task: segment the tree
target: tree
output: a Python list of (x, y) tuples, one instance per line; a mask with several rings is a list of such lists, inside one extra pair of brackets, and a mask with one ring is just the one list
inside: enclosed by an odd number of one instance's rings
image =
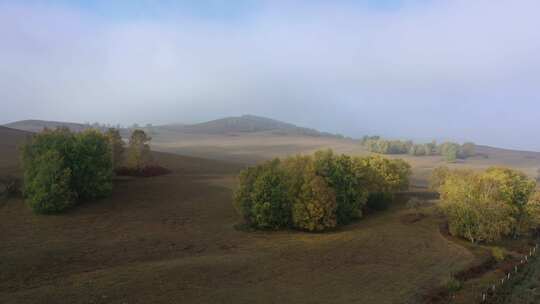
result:
[(336, 227), (337, 223), (336, 214), (337, 205), (335, 192), (329, 187), (324, 178), (317, 176), (312, 169), (306, 173), (305, 181), (301, 188), (300, 194), (293, 204), (292, 215), (293, 223), (296, 228), (312, 231), (321, 231)]
[(109, 143), (104, 135), (95, 130), (88, 130), (74, 134), (66, 128), (61, 128), (54, 131), (48, 130), (34, 136), (22, 149), (22, 156), (24, 176), (24, 194), (28, 202), (35, 212), (44, 213), (59, 212), (81, 201), (103, 197), (109, 195), (112, 189), (112, 167)]
[(109, 128), (106, 134), (107, 138), (108, 138), (111, 149), (111, 153), (112, 161), (113, 168), (117, 168), (121, 166), (123, 161), (125, 146), (124, 142), (121, 137), (119, 130), (114, 128)]
[(536, 191), (530, 198), (526, 206), (526, 209), (527, 215), (529, 222), (529, 227), (534, 229), (537, 230), (540, 228), (540, 191)]
[(447, 162), (451, 163), (456, 162), (457, 159), (459, 155), (460, 146), (458, 144), (450, 142), (446, 142), (441, 145), (440, 150), (441, 155), (442, 155)]
[(50, 150), (38, 155), (25, 163), (25, 167), (24, 178), (25, 182), (24, 187), (24, 193), (29, 205), (35, 213), (54, 213), (61, 212), (75, 204), (76, 194), (70, 189), (71, 175), (71, 170), (65, 166), (65, 161), (58, 151)]
[(429, 188), (434, 191), (439, 191), (439, 189), (443, 184), (445, 181), (447, 177), (451, 172), (449, 168), (446, 166), (439, 166), (433, 170), (429, 180)]
[(253, 225), (258, 228), (269, 229), (276, 229), (289, 226), (291, 222), (291, 205), (289, 193), (287, 186), (286, 174), (280, 167), (280, 161), (277, 159), (268, 163), (260, 170), (254, 181), (252, 192), (250, 196), (252, 209), (250, 213), (252, 216), (251, 221)]
[(72, 175), (71, 186), (73, 190), (77, 192), (79, 199), (86, 200), (90, 200), (105, 197), (110, 195), (112, 191), (112, 183), (113, 169), (111, 153), (111, 149), (107, 136), (96, 130), (89, 129), (77, 134), (74, 138), (74, 144), (73, 153), (71, 157), (72, 161), (69, 165)]
[(521, 232), (526, 229), (527, 223), (526, 224), (527, 219), (525, 207), (534, 191), (536, 186), (536, 183), (528, 178), (527, 175), (521, 172), (507, 168), (497, 167), (493, 167), (488, 169), (487, 169), (483, 177), (486, 183), (491, 183), (496, 185), (495, 190), (491, 189), (490, 188), (493, 199), (501, 201), (513, 207), (513, 216), (516, 222), (516, 226), (512, 229), (515, 236)]
[(152, 158), (149, 143), (151, 139), (143, 130), (136, 130), (132, 132), (129, 142), (127, 161), (129, 167), (139, 170), (141, 170), (149, 164)]
[(337, 206), (336, 212), (338, 225), (346, 224), (362, 216), (362, 209), (365, 205), (367, 201), (367, 197), (368, 193), (366, 188), (361, 185), (354, 168), (353, 162), (350, 157), (345, 155), (335, 156), (331, 150), (326, 150), (322, 151), (317, 151), (314, 156), (314, 166), (316, 174), (324, 178), (328, 185), (335, 191)]
[(466, 142), (461, 146), (460, 153), (463, 158), (467, 158), (475, 155), (476, 146), (474, 143), (470, 142)]
[(503, 168), (490, 168), (484, 172), (479, 173), (469, 170), (458, 170), (451, 172), (447, 172), (444, 182), (440, 183), (439, 190), (442, 202), (441, 206), (448, 219), (450, 231), (453, 235), (465, 237), (472, 242), (483, 241), (495, 241), (511, 234), (516, 236), (526, 228), (528, 224), (527, 204), (535, 186), (534, 181), (528, 179), (525, 174), (511, 169)]

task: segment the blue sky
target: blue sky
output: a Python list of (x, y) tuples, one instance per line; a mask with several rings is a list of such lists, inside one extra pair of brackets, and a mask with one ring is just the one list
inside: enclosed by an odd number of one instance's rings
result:
[(63, 1), (0, 1), (0, 101), (4, 109), (0, 113), (0, 123), (32, 118), (41, 119), (119, 123), (152, 123), (193, 122), (246, 113), (262, 115), (328, 131), (354, 136), (377, 134), (394, 138), (471, 140), (479, 143), (519, 149), (540, 150), (540, 101), (538, 90), (540, 75), (539, 2), (531, 0), (381, 1)]

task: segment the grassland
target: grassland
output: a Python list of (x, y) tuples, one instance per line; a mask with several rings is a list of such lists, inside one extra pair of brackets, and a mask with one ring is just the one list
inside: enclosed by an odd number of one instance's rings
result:
[[(447, 238), (438, 229), (443, 221), (429, 204), (424, 210), (426, 217), (412, 222), (404, 203), (411, 194), (403, 193), (389, 210), (371, 215), (338, 231), (321, 234), (312, 234), (293, 231), (265, 232), (251, 232), (235, 229), (240, 220), (231, 203), (231, 195), (239, 170), (247, 165), (270, 157), (309, 152), (326, 147), (352, 154), (366, 153), (352, 140), (325, 137), (285, 136), (265, 132), (256, 134), (226, 135), (154, 134), (154, 149), (175, 153), (154, 153), (158, 162), (173, 171), (168, 175), (151, 178), (117, 178), (112, 197), (83, 205), (59, 216), (35, 216), (20, 198), (11, 198), (0, 202), (0, 303), (375, 303), (422, 303), (425, 294), (440, 286), (454, 274), (477, 262), (481, 254), (466, 244)], [(480, 168), (494, 164), (509, 164), (532, 173), (539, 160), (536, 155), (490, 150), (488, 158), (470, 159), (452, 166)], [(437, 157), (414, 158), (405, 156), (414, 165), (415, 185), (421, 189), (430, 170), (443, 162)], [(2, 146), (0, 169), (17, 171), (17, 155), (15, 147), (27, 133), (22, 133), (10, 139), (13, 144)]]

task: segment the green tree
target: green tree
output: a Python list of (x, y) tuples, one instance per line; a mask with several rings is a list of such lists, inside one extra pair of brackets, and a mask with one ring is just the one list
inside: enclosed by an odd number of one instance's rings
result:
[(362, 216), (362, 210), (366, 203), (368, 194), (367, 190), (361, 185), (354, 168), (352, 158), (345, 155), (335, 156), (331, 150), (326, 150), (322, 151), (317, 151), (314, 156), (314, 164), (316, 174), (324, 178), (328, 185), (335, 191), (336, 197), (337, 207), (336, 211), (337, 215), (337, 221), (339, 225), (346, 224)]
[(145, 167), (148, 166), (152, 159), (149, 143), (151, 141), (151, 137), (150, 137), (142, 130), (137, 129), (132, 132), (129, 142), (127, 161), (129, 167), (139, 170), (141, 170)]
[(460, 146), (458, 144), (450, 142), (446, 142), (441, 145), (440, 150), (441, 154), (447, 162), (451, 163), (456, 162), (457, 159), (459, 155)]
[(34, 136), (22, 149), (22, 156), (24, 176), (24, 194), (32, 208), (37, 212), (42, 213), (59, 212), (81, 200), (95, 199), (109, 195), (112, 189), (112, 168), (109, 144), (107, 138), (96, 130), (89, 130), (75, 134), (64, 128), (54, 130), (47, 130)]
[(287, 185), (287, 176), (280, 166), (280, 161), (277, 159), (266, 164), (255, 178), (253, 186), (253, 190), (250, 196), (252, 207), (251, 213), (252, 217), (251, 221), (254, 226), (258, 228), (269, 229), (276, 229), (290, 226), (291, 222), (291, 204), (289, 192)]
[(72, 172), (71, 188), (77, 192), (79, 199), (86, 200), (90, 200), (105, 197), (111, 194), (113, 185), (112, 184), (113, 168), (112, 163), (111, 150), (107, 136), (96, 130), (90, 129), (77, 134), (74, 138), (74, 148), (71, 156), (72, 162), (68, 165)]
[(53, 150), (49, 150), (32, 158), (25, 163), (24, 182), (24, 194), (29, 205), (35, 213), (56, 213), (61, 212), (75, 204), (76, 194), (70, 189), (71, 175), (71, 170), (66, 167), (64, 159), (59, 152)]

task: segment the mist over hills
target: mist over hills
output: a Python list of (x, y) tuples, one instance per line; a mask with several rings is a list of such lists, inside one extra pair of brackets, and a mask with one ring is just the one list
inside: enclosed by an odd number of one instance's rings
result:
[[(235, 117), (227, 117), (200, 123), (190, 124), (184, 124), (180, 123), (152, 126), (140, 127), (141, 129), (150, 128), (153, 133), (163, 131), (175, 132), (191, 134), (202, 134), (219, 135), (241, 133), (272, 132), (277, 135), (297, 135), (312, 136), (341, 137), (341, 136), (325, 132), (310, 128), (302, 127), (289, 123), (269, 118), (253, 115), (243, 115)], [(93, 125), (70, 122), (51, 121), (41, 120), (22, 120), (6, 124), (5, 126), (14, 129), (22, 130), (30, 132), (39, 132), (46, 128), (52, 129), (60, 127), (67, 127), (73, 131), (79, 132), (92, 127)], [(124, 129), (129, 129), (134, 127), (121, 128)], [(104, 129), (104, 126), (99, 127)]]
[(279, 135), (290, 135), (323, 136), (338, 136), (330, 133), (323, 132), (310, 128), (302, 127), (289, 123), (269, 118), (253, 115), (243, 115), (236, 117), (227, 117), (210, 121), (188, 125), (184, 124), (163, 125), (156, 128), (159, 128), (174, 131), (179, 131), (187, 133), (204, 134), (217, 134), (240, 133), (250, 133), (272, 131)]
[(4, 125), (5, 127), (29, 132), (40, 132), (46, 128), (51, 129), (55, 129), (61, 127), (66, 127), (75, 132), (79, 132), (84, 130), (90, 127), (90, 126), (84, 124), (72, 122), (51, 121), (43, 120), (22, 120), (10, 123)]

